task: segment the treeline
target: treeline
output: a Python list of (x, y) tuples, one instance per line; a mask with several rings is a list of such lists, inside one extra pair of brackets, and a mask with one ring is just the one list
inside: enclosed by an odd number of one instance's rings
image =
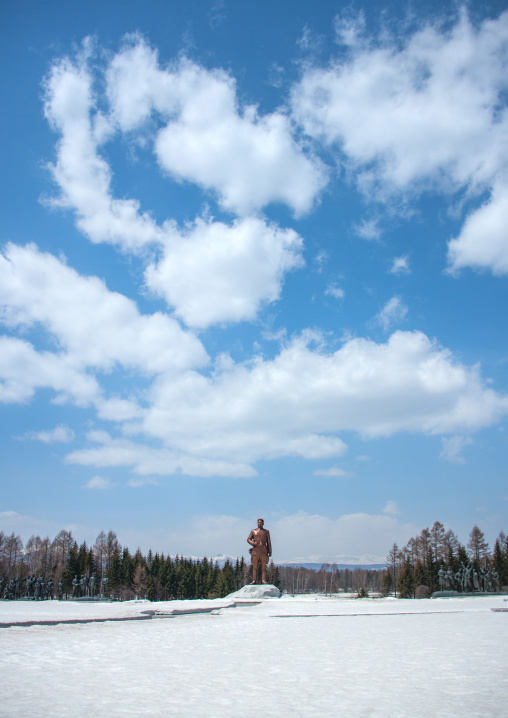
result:
[(340, 593), (355, 593), (359, 595), (381, 592), (383, 572), (375, 569), (352, 568), (354, 569), (338, 569), (335, 564), (323, 563), (319, 570), (302, 567), (282, 566), (278, 568), (280, 579), (280, 588), (286, 593), (292, 594), (313, 593), (331, 594)]
[[(25, 595), (24, 588), (29, 577), (42, 576), (53, 581), (55, 588), (62, 582), (64, 597), (72, 597), (73, 583), (85, 576), (89, 579), (94, 575), (101, 592), (106, 587), (107, 595), (118, 599), (147, 598), (151, 601), (224, 597), (252, 581), (252, 567), (241, 558), (221, 566), (206, 558), (195, 560), (150, 552), (146, 556), (138, 549), (135, 553), (121, 546), (114, 531), (100, 532), (93, 545), (77, 544), (70, 531), (62, 530), (53, 540), (32, 535), (25, 544), (17, 534), (6, 535), (0, 531), (0, 576), (4, 587), (14, 580), (20, 588), (20, 595)], [(498, 587), (508, 591), (508, 539), (503, 532), (499, 534), (491, 551), (483, 533), (476, 525), (472, 528), (467, 545), (462, 545), (453, 531), (445, 529), (441, 522), (435, 522), (431, 529), (426, 528), (401, 549), (395, 543), (388, 554), (386, 570), (362, 569), (339, 569), (333, 564), (323, 564), (319, 570), (270, 564), (267, 570), (267, 581), (277, 586), (285, 593), (298, 594), (315, 592), (329, 594), (352, 592), (360, 596), (373, 593), (392, 594), (404, 597), (427, 595), (442, 588), (443, 570), (456, 576), (467, 569), (481, 577), (488, 573), (495, 576)]]
[[(482, 531), (475, 525), (469, 535), (467, 545), (462, 545), (453, 530), (446, 530), (440, 522), (436, 521), (431, 529), (425, 528), (418, 536), (411, 538), (401, 550), (395, 542), (386, 558), (387, 568), (382, 577), (382, 592), (386, 595), (393, 592), (403, 598), (423, 597), (443, 588), (441, 578), (445, 572), (453, 578), (467, 572), (478, 577), (475, 590), (481, 590), (481, 578), (487, 574), (494, 577), (497, 589), (508, 590), (508, 539), (502, 530), (496, 539), (492, 551)], [(453, 587), (460, 591), (458, 584)]]
[[(177, 556), (173, 557), (149, 551), (146, 556), (138, 549), (133, 555), (127, 546), (122, 547), (114, 531), (100, 532), (94, 544), (90, 547), (84, 542), (79, 546), (69, 531), (61, 530), (52, 542), (49, 537), (31, 536), (24, 546), (22, 539), (15, 534), (7, 535), (0, 531), (0, 577), (6, 587), (13, 580), (19, 583), (22, 596), (27, 578), (40, 575), (52, 580), (55, 587), (62, 581), (64, 598), (72, 597), (73, 591), (73, 580), (95, 576), (101, 592), (106, 585), (108, 597), (127, 600), (137, 597), (154, 601), (178, 599), (194, 599), (223, 597), (237, 590), (252, 580), (252, 567), (246, 564), (243, 557), (234, 563), (227, 561), (222, 568), (215, 562), (206, 558), (195, 560)], [(278, 568), (272, 564), (267, 568), (267, 581), (280, 586)]]
[[(7, 587), (12, 579), (19, 582), (21, 596), (25, 594), (26, 579), (34, 576), (52, 580), (55, 590), (62, 580), (64, 598), (73, 596), (73, 583), (85, 576), (89, 579), (95, 575), (98, 595), (106, 588), (108, 596), (123, 600), (141, 597), (151, 600), (191, 599), (223, 597), (252, 581), (252, 566), (242, 558), (233, 563), (228, 561), (223, 567), (208, 559), (193, 560), (183, 557), (172, 557), (150, 551), (145, 557), (139, 549), (134, 553), (121, 546), (114, 531), (100, 532), (92, 546), (84, 542), (79, 546), (70, 531), (63, 530), (52, 540), (33, 535), (24, 545), (19, 535), (0, 533), (0, 578), (4, 578), (3, 585)], [(378, 570), (356, 569), (338, 569), (335, 565), (325, 564), (318, 570), (301, 567), (279, 567), (271, 563), (267, 569), (267, 581), (288, 593), (380, 592), (382, 574)]]

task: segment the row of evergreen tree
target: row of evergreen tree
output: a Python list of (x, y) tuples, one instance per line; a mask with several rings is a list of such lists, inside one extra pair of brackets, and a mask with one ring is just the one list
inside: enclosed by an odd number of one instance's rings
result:
[[(149, 551), (145, 557), (139, 549), (133, 555), (127, 546), (122, 548), (114, 531), (100, 533), (92, 546), (88, 546), (85, 541), (79, 546), (69, 531), (61, 530), (54, 540), (32, 536), (24, 546), (20, 537), (14, 534), (7, 536), (0, 532), (0, 573), (6, 584), (13, 578), (20, 580), (23, 586), (27, 576), (44, 574), (46, 578), (51, 577), (56, 588), (62, 578), (66, 597), (72, 597), (73, 579), (96, 574), (97, 594), (104, 589), (103, 579), (107, 578), (107, 595), (125, 600), (138, 596), (156, 600), (207, 598), (222, 597), (238, 589), (252, 580), (252, 567), (242, 558), (233, 563), (228, 561), (221, 568), (217, 563), (207, 559), (193, 560), (183, 557), (171, 557)], [(319, 570), (302, 567), (276, 566), (272, 562), (267, 569), (267, 581), (288, 593), (322, 593), (380, 591), (381, 576), (379, 571), (363, 569), (338, 569), (335, 565), (323, 564)]]
[(413, 538), (401, 549), (394, 543), (386, 559), (387, 567), (382, 578), (382, 593), (387, 594), (392, 592), (402, 597), (417, 597), (426, 595), (439, 590), (439, 569), (451, 569), (454, 573), (463, 568), (471, 567), (476, 571), (492, 570), (497, 572), (502, 591), (508, 591), (508, 538), (502, 530), (497, 537), (492, 552), (482, 530), (475, 525), (469, 535), (467, 545), (461, 544), (457, 536), (451, 529), (447, 530), (440, 522), (436, 521), (431, 528), (424, 528), (419, 535)]
[[(252, 567), (241, 558), (221, 566), (206, 558), (195, 560), (178, 556), (174, 557), (149, 551), (145, 557), (139, 549), (134, 553), (121, 546), (114, 531), (100, 532), (93, 545), (77, 544), (70, 531), (63, 530), (52, 540), (33, 535), (25, 544), (17, 534), (6, 535), (0, 531), (0, 575), (6, 584), (13, 578), (23, 583), (28, 576), (44, 574), (46, 578), (52, 578), (55, 586), (63, 579), (65, 595), (71, 597), (73, 579), (96, 574), (98, 587), (103, 587), (103, 579), (107, 578), (107, 595), (124, 600), (139, 596), (154, 600), (209, 598), (224, 597), (252, 580)], [(287, 593), (320, 593), (355, 592), (359, 595), (370, 593), (395, 593), (401, 597), (415, 597), (419, 586), (431, 592), (439, 589), (439, 568), (450, 568), (454, 571), (470, 565), (477, 569), (493, 568), (497, 571), (502, 587), (508, 586), (508, 538), (501, 531), (491, 552), (483, 533), (476, 525), (471, 531), (467, 545), (462, 545), (453, 531), (446, 531), (441, 522), (435, 522), (431, 529), (426, 528), (401, 549), (395, 543), (389, 552), (386, 569), (381, 571), (365, 569), (338, 569), (335, 565), (323, 564), (319, 570), (270, 564), (267, 571), (267, 580)]]
[[(118, 599), (127, 600), (136, 597), (145, 597), (152, 601), (178, 599), (193, 599), (222, 597), (237, 590), (252, 580), (252, 566), (246, 564), (243, 557), (235, 562), (228, 561), (222, 566), (206, 558), (195, 560), (179, 556), (173, 557), (149, 551), (146, 556), (138, 549), (133, 555), (127, 546), (122, 547), (114, 531), (101, 531), (93, 545), (89, 546), (84, 542), (80, 545), (75, 541), (70, 531), (61, 530), (54, 540), (32, 536), (25, 545), (20, 537), (15, 534), (7, 535), (0, 531), (0, 574), (6, 586), (12, 578), (20, 581), (23, 587), (28, 576), (42, 575), (53, 580), (55, 587), (63, 580), (65, 598), (73, 595), (73, 579), (96, 574), (99, 594), (104, 588), (103, 578), (107, 578), (107, 595)], [(280, 587), (279, 569), (272, 563), (267, 570), (267, 581)]]

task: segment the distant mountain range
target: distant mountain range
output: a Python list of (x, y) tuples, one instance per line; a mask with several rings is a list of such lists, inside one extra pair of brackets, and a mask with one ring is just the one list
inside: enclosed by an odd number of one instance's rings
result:
[[(354, 570), (358, 568), (376, 570), (385, 569), (386, 563), (376, 563), (375, 561), (378, 557), (365, 556), (357, 557), (348, 557), (344, 556), (336, 557), (329, 557), (309, 556), (274, 563), (278, 566), (284, 567), (284, 566), (297, 568), (302, 567), (314, 570), (319, 570), (324, 564), (328, 564), (328, 570), (331, 570), (332, 565), (341, 570), (346, 569)], [(222, 568), (228, 560), (234, 565), (238, 558), (221, 553), (215, 556), (207, 557), (209, 561), (216, 563)], [(180, 557), (195, 561), (202, 560), (203, 557), (190, 556)], [(250, 561), (249, 556), (243, 558), (248, 562)]]
[(324, 563), (327, 564), (327, 570), (331, 570), (333, 564), (334, 568), (342, 570), (347, 569), (353, 570), (358, 569), (380, 570), (386, 568), (386, 564), (362, 564), (340, 563), (335, 562), (331, 564), (327, 562), (314, 563), (312, 562), (302, 562), (288, 561), (286, 562), (277, 563), (278, 566), (283, 566), (296, 568), (301, 567), (316, 570), (320, 570)]

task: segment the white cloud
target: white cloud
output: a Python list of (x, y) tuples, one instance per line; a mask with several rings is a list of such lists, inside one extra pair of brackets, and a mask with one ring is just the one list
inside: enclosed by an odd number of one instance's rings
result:
[(314, 260), (314, 263), (316, 267), (316, 271), (320, 273), (323, 271), (323, 268), (329, 260), (329, 253), (322, 249), (318, 251), (318, 252)]
[(411, 270), (408, 259), (407, 255), (402, 255), (402, 256), (394, 258), (390, 269), (390, 273), (398, 275), (401, 274), (410, 274)]
[[(111, 291), (96, 277), (83, 277), (53, 256), (39, 252), (34, 246), (23, 248), (8, 245), (0, 260), (0, 295), (1, 319), (13, 330), (44, 329), (56, 349), (39, 351), (26, 340), (10, 336), (0, 337), (0, 401), (28, 401), (38, 388), (52, 387), (60, 401), (70, 399), (80, 406), (94, 405), (99, 417), (115, 422), (124, 432), (122, 439), (95, 432), (90, 437), (90, 445), (71, 453), (68, 460), (95, 467), (124, 466), (143, 476), (179, 473), (204, 476), (220, 475), (249, 477), (255, 475), (254, 462), (285, 456), (299, 456), (309, 460), (341, 457), (347, 448), (339, 435), (341, 431), (356, 431), (365, 436), (389, 435), (403, 430), (433, 433), (471, 432), (498, 421), (508, 408), (508, 400), (485, 386), (478, 367), (468, 368), (455, 361), (452, 355), (418, 332), (395, 332), (385, 345), (362, 339), (348, 339), (337, 352), (328, 352), (321, 337), (309, 331), (287, 343), (276, 357), (267, 361), (260, 357), (239, 365), (231, 357), (218, 360), (208, 375), (196, 371), (208, 361), (201, 342), (164, 314), (141, 315), (133, 301)], [(141, 396), (106, 396), (98, 382), (104, 373), (125, 367), (135, 374), (152, 380)]]
[(332, 284), (329, 285), (325, 291), (325, 295), (331, 296), (337, 299), (343, 299), (345, 295), (345, 293), (343, 289), (332, 283)]
[(394, 516), (400, 513), (396, 502), (392, 500), (388, 500), (384, 508), (383, 509), (383, 513), (385, 514)]
[(62, 261), (47, 253), (41, 253), (33, 244), (25, 247), (9, 244), (0, 256), (0, 319), (11, 328), (25, 328), (40, 324), (46, 329), (61, 353), (52, 355), (54, 361), (67, 361), (76, 369), (90, 367), (108, 371), (116, 365), (139, 370), (144, 373), (181, 370), (207, 363), (207, 355), (200, 341), (193, 334), (183, 331), (177, 321), (161, 313), (141, 315), (133, 301), (118, 293), (109, 291), (104, 282), (96, 277), (83, 277)]
[(54, 353), (46, 351), (37, 352), (29, 342), (12, 337), (0, 336), (0, 402), (11, 403), (25, 402), (31, 399), (35, 391), (40, 388), (52, 388), (56, 393), (59, 402), (71, 399), (79, 406), (87, 406), (98, 398), (100, 390), (96, 379), (83, 371), (80, 363), (63, 353)]
[(219, 222), (209, 222), (199, 219), (182, 235), (175, 228), (166, 241), (161, 259), (147, 268), (145, 275), (147, 286), (153, 291), (165, 297), (169, 305), (175, 307), (175, 313), (185, 321), (188, 326), (203, 328), (218, 322), (235, 322), (254, 319), (263, 303), (276, 301), (280, 296), (284, 274), (303, 265), (301, 254), (302, 240), (293, 230), (282, 230), (257, 218), (246, 218), (229, 226)]
[[(45, 114), (59, 135), (56, 164), (50, 168), (61, 191), (59, 197), (48, 200), (53, 206), (71, 208), (76, 212), (78, 228), (94, 242), (111, 242), (125, 251), (141, 254), (148, 263), (147, 245), (152, 245), (161, 259), (147, 265), (146, 284), (162, 295), (189, 325), (203, 328), (212, 323), (252, 320), (261, 306), (279, 297), (285, 272), (301, 266), (302, 239), (291, 229), (282, 230), (258, 218), (246, 217), (231, 224), (200, 220), (180, 231), (170, 218), (159, 226), (148, 212), (143, 212), (136, 199), (116, 199), (111, 192), (112, 171), (98, 150), (117, 130), (128, 131), (150, 132), (143, 125), (153, 112), (174, 120), (160, 130), (156, 144), (159, 160), (177, 176), (217, 190), (228, 208), (244, 212), (258, 209), (270, 201), (287, 201), (299, 213), (309, 208), (325, 179), (315, 161), (308, 160), (292, 140), (288, 121), (282, 113), (259, 119), (251, 107), (238, 114), (233, 79), (219, 71), (211, 72), (185, 61), (170, 70), (159, 69), (156, 54), (137, 37), (133, 44), (114, 57), (107, 73), (111, 114), (108, 118), (97, 109), (103, 99), (92, 92), (94, 78), (89, 67), (90, 48), (74, 61), (67, 58), (55, 64), (45, 83)], [(172, 166), (181, 161), (180, 169)]]
[(92, 490), (106, 490), (114, 487), (114, 483), (110, 479), (99, 476), (95, 476), (86, 482), (85, 487)]
[(29, 517), (24, 516), (14, 511), (4, 511), (0, 513), (0, 520), (4, 526), (3, 522), (8, 522), (11, 524), (21, 521)]
[(363, 239), (370, 240), (379, 240), (381, 235), (381, 230), (378, 223), (378, 220), (374, 220), (364, 220), (361, 222), (353, 225), (353, 230), (355, 234)]
[(285, 202), (298, 214), (309, 211), (316, 196), (326, 182), (324, 170), (318, 160), (307, 157), (292, 137), (291, 125), (287, 116), (279, 111), (261, 117), (254, 106), (239, 106), (234, 79), (222, 70), (208, 70), (185, 59), (165, 69), (159, 67), (157, 55), (142, 39), (134, 37), (112, 60), (107, 74), (109, 98), (115, 119), (123, 131), (139, 129), (155, 111), (168, 123), (157, 133), (155, 148), (160, 165), (175, 177), (193, 182), (204, 188), (216, 191), (222, 207), (241, 215), (249, 214), (272, 202)]
[(75, 435), (74, 431), (67, 426), (63, 425), (60, 425), (51, 430), (42, 430), (37, 432), (33, 431), (26, 434), (26, 438), (37, 440), (47, 444), (57, 442), (68, 443), (74, 439)]
[(483, 271), (489, 269), (496, 275), (506, 275), (508, 271), (508, 185), (504, 183), (495, 183), (490, 199), (467, 217), (458, 237), (451, 240), (449, 244), (448, 260), (451, 272), (455, 273), (459, 270), (469, 266)]
[(138, 488), (147, 485), (156, 486), (160, 485), (158, 481), (152, 477), (143, 477), (141, 478), (132, 478), (127, 481), (127, 485), (134, 488)]
[[(395, 540), (402, 545), (410, 538), (415, 527), (408, 525), (402, 525), (392, 516), (361, 513), (345, 514), (336, 518), (308, 514), (302, 511), (295, 514), (277, 519), (266, 525), (270, 531), (275, 555), (280, 560), (297, 559), (301, 561), (317, 562), (326, 561), (369, 563), (384, 563), (390, 546)], [(372, 546), (377, 546), (379, 553), (372, 554)]]
[(404, 321), (407, 315), (408, 309), (400, 297), (394, 296), (387, 302), (376, 317), (376, 319), (385, 330), (389, 329), (392, 325), (400, 323)]
[(318, 469), (313, 472), (314, 475), (319, 476), (335, 477), (346, 478), (350, 478), (354, 476), (354, 473), (347, 471), (335, 466), (328, 469)]
[(218, 475), (222, 476), (251, 477), (256, 475), (255, 469), (245, 463), (236, 463), (226, 458), (222, 460), (203, 458), (164, 448), (156, 448), (125, 439), (113, 439), (105, 431), (93, 431), (88, 434), (89, 441), (95, 443), (94, 447), (71, 452), (66, 458), (68, 462), (86, 466), (103, 467), (111, 467), (122, 466), (130, 467), (134, 472), (143, 476), (152, 474), (161, 475), (185, 474), (191, 476), (199, 476), (206, 477)]
[[(275, 561), (299, 560), (303, 562), (315, 562), (384, 563), (390, 546), (396, 541), (400, 545), (404, 545), (412, 535), (416, 535), (421, 527), (409, 524), (402, 524), (393, 516), (359, 513), (330, 517), (300, 511), (294, 514), (283, 516), (275, 516), (266, 513), (266, 502), (264, 498), (258, 501), (254, 499), (249, 510), (249, 517), (225, 515), (199, 515), (158, 532), (146, 526), (142, 531), (133, 528), (118, 537), (129, 545), (167, 552), (169, 545), (173, 554), (200, 556), (204, 554), (209, 557), (222, 553), (239, 557), (243, 555), (249, 561), (248, 546), (246, 540), (259, 515), (265, 518), (265, 527), (270, 531)], [(377, 547), (376, 553), (371, 552), (373, 545)]]
[[(340, 438), (342, 431), (354, 431), (365, 437), (389, 436), (401, 430), (434, 434), (464, 431), (472, 432), (496, 422), (508, 411), (508, 397), (497, 394), (482, 381), (478, 367), (466, 367), (455, 360), (451, 353), (432, 342), (423, 333), (398, 331), (383, 345), (364, 339), (350, 339), (336, 352), (310, 348), (305, 337), (293, 339), (273, 360), (258, 359), (244, 364), (237, 364), (231, 360), (218, 365), (209, 377), (190, 370), (176, 380), (161, 374), (146, 394), (147, 407), (140, 419), (123, 426), (128, 438), (114, 439), (105, 434), (95, 433), (89, 437), (93, 445), (72, 453), (67, 459), (81, 464), (98, 467), (126, 466), (143, 475), (161, 475), (179, 472), (192, 475), (253, 476), (255, 461), (285, 456), (299, 456), (309, 460), (342, 457), (348, 448)], [(146, 439), (161, 441), (160, 448), (143, 444)]]
[(449, 462), (461, 465), (465, 465), (465, 459), (462, 455), (462, 452), (465, 447), (473, 443), (472, 437), (456, 436), (449, 438), (442, 437), (442, 450), (440, 454), (440, 458)]
[(105, 160), (97, 153), (98, 146), (112, 131), (106, 118), (97, 109), (97, 101), (92, 92), (92, 77), (87, 68), (87, 56), (81, 56), (75, 63), (66, 58), (55, 64), (45, 83), (45, 113), (52, 126), (61, 134), (57, 147), (57, 163), (50, 167), (54, 178), (61, 190), (61, 197), (47, 201), (54, 206), (76, 210), (78, 228), (94, 242), (110, 242), (130, 251), (139, 251), (144, 244), (159, 241), (165, 233), (147, 213), (140, 213), (139, 201), (132, 199), (114, 199), (111, 193), (111, 171)]
[(505, 191), (497, 188), (506, 172), (508, 157), (508, 115), (506, 111), (505, 93), (508, 88), (508, 57), (505, 50), (508, 37), (508, 13), (486, 20), (475, 27), (462, 10), (457, 21), (449, 29), (427, 24), (402, 41), (386, 32), (377, 43), (366, 37), (361, 18), (340, 23), (343, 42), (349, 45), (349, 54), (326, 68), (307, 67), (292, 94), (293, 113), (308, 134), (327, 144), (337, 145), (350, 172), (355, 172), (359, 188), (369, 196), (384, 199), (409, 195), (436, 189), (449, 194), (465, 190), (471, 196), (494, 188), (492, 199), (467, 221), (459, 238), (450, 244), (450, 264), (455, 270), (465, 266), (489, 268), (498, 273), (507, 273), (508, 244), (503, 229), (506, 214)]
[(343, 45), (347, 47), (352, 48), (364, 46), (366, 41), (365, 36), (366, 27), (364, 11), (355, 13), (350, 7), (342, 10), (335, 18), (334, 27), (336, 35), (336, 41), (339, 45)]
[(35, 534), (43, 537), (48, 536), (54, 537), (61, 527), (48, 520), (33, 516), (28, 515), (24, 515), (12, 510), (0, 511), (0, 530), (8, 535), (14, 533), (20, 536), (25, 542), (31, 536)]

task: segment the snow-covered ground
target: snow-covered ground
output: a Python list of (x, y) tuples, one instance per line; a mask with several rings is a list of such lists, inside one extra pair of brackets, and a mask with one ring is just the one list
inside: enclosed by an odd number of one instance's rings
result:
[(0, 716), (21, 718), (119, 716), (238, 718), (246, 715), (323, 717), (327, 716), (368, 717), (469, 716), (488, 717), (508, 715), (508, 613), (490, 611), (492, 607), (508, 608), (502, 597), (424, 600), (327, 598), (310, 596), (266, 600), (257, 605), (224, 608), (230, 601), (103, 604), (0, 602), (0, 623), (137, 617), (147, 610), (166, 612), (176, 607), (215, 608), (215, 612), (151, 619), (48, 625), (16, 626), (0, 629)]

